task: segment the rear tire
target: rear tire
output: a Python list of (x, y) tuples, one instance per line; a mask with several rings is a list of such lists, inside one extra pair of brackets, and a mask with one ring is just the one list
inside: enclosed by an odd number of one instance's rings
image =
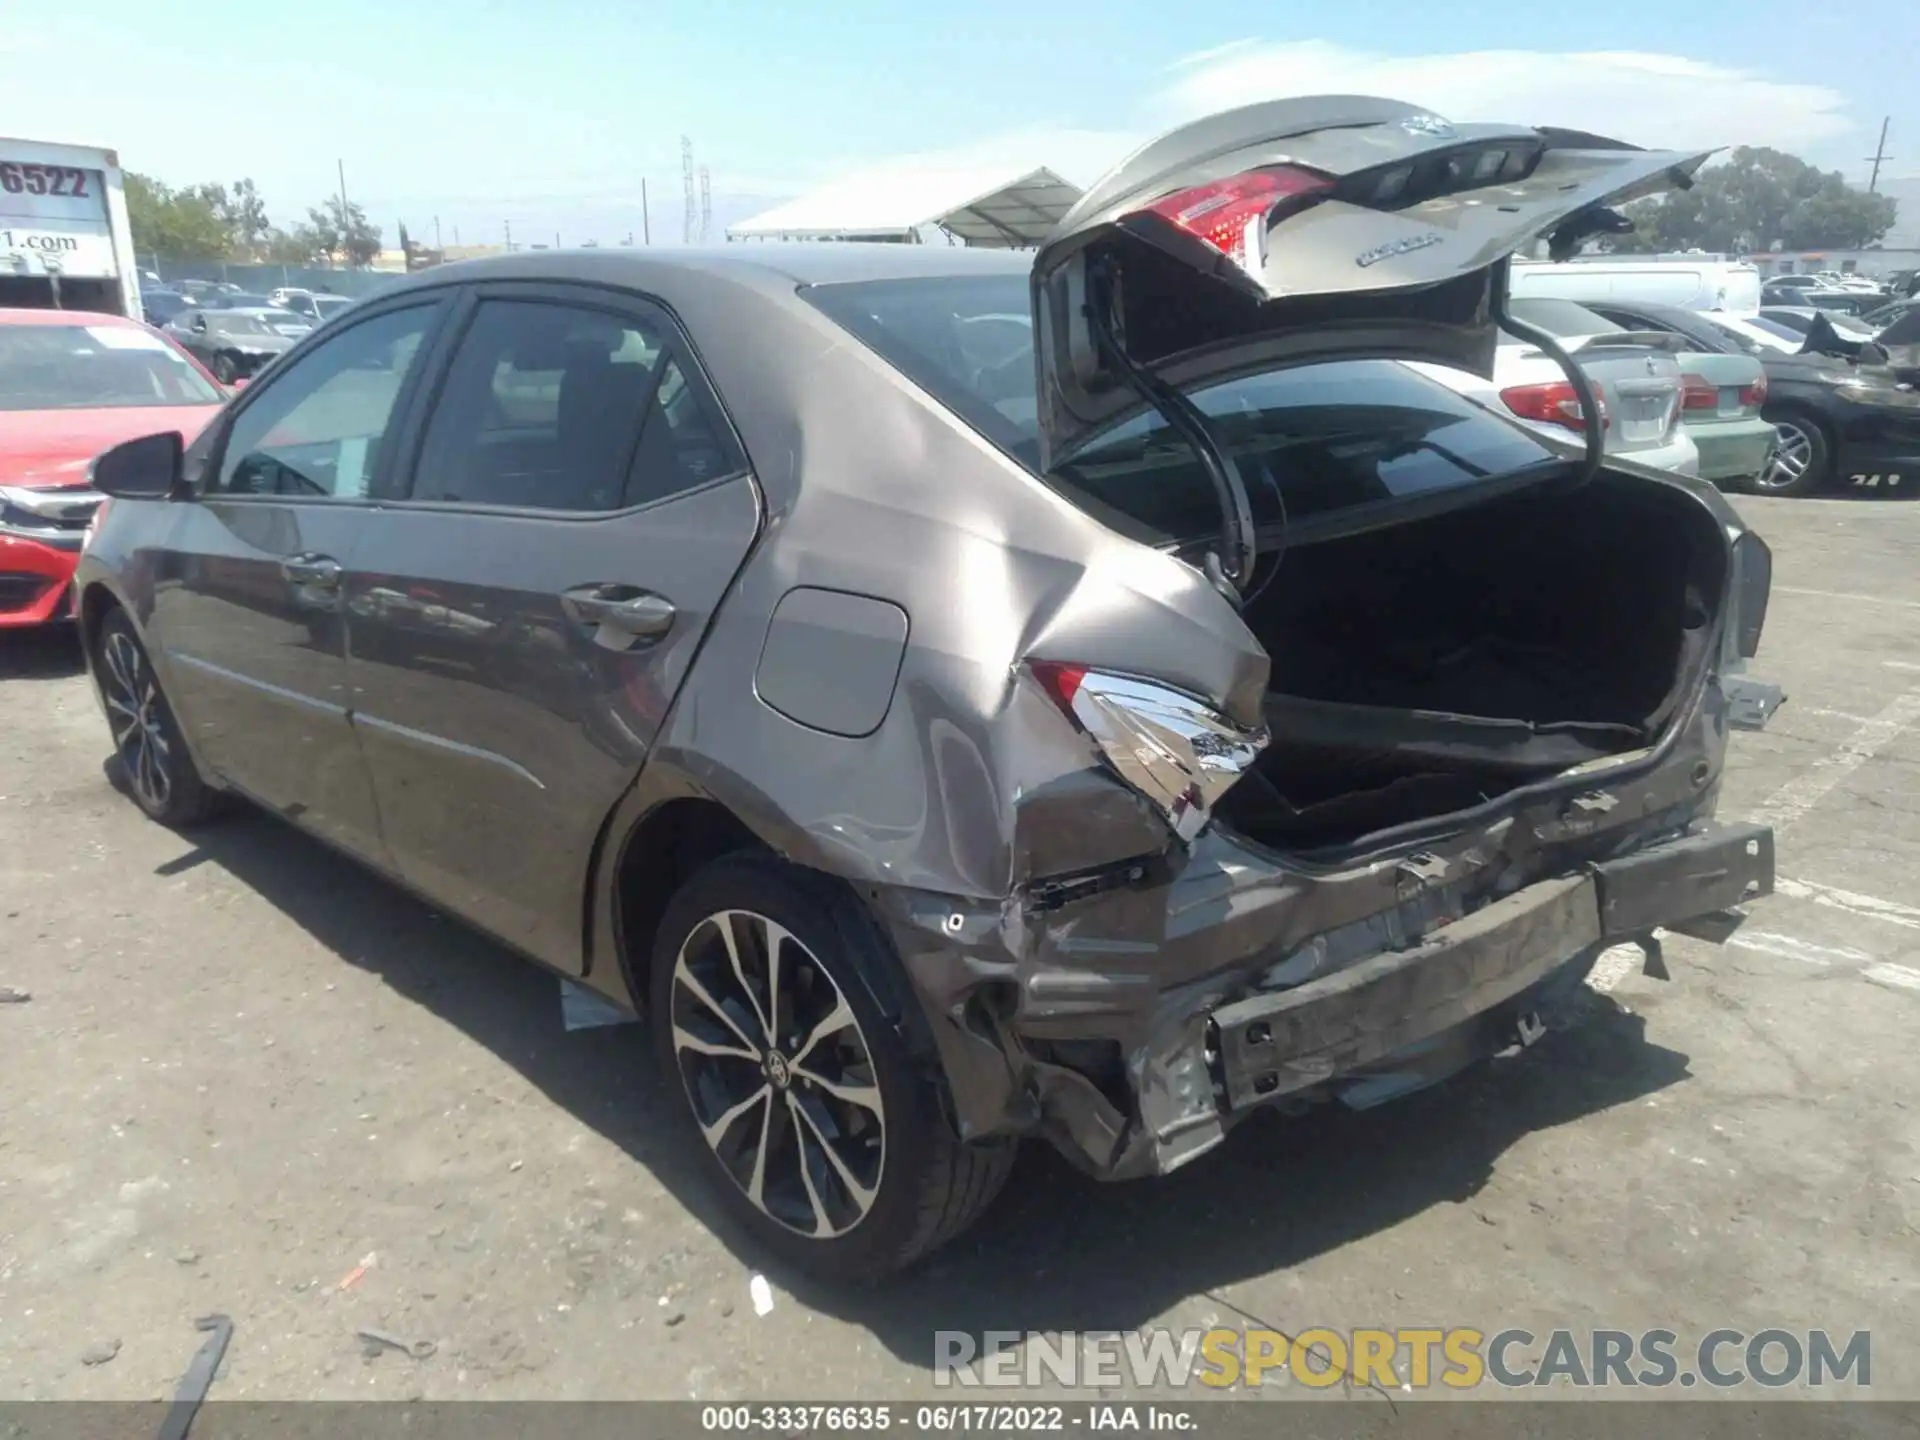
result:
[(987, 1208), (1012, 1168), (1013, 1142), (965, 1145), (953, 1134), (927, 1045), (911, 1045), (916, 1006), (890, 945), (855, 897), (841, 883), (762, 854), (734, 853), (699, 869), (672, 900), (657, 932), (650, 975), (650, 1022), (674, 1108), (722, 1208), (754, 1241), (797, 1268), (837, 1282), (872, 1283), (898, 1271), (958, 1234)]
[(1811, 495), (1827, 488), (1833, 480), (1833, 447), (1822, 424), (1797, 411), (1788, 411), (1768, 417), (1779, 432), (1780, 445), (1768, 467), (1750, 482), (1751, 493), (1787, 497)]
[(121, 787), (149, 817), (169, 827), (184, 827), (206, 819), (218, 808), (219, 794), (206, 785), (188, 752), (176, 719), (154, 673), (150, 658), (126, 613), (116, 607), (103, 619), (95, 640), (94, 671), (108, 719)]

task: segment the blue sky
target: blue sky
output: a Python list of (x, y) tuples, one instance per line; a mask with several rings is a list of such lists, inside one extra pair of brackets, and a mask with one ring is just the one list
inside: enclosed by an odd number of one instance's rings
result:
[(1389, 0), (1331, 5), (1201, 6), (1158, 0), (966, 0), (960, 4), (891, 5), (862, 0), (807, 7), (770, 0), (689, 0), (679, 5), (331, 1), (326, 7), (279, 8), (252, 0), (90, 0), (83, 6), (37, 8), (31, 27), (0, 27), (0, 135), (113, 144), (126, 165), (175, 183), (255, 177), (276, 220), (293, 220), (335, 187), (335, 158), (345, 161), (347, 190), (391, 236), (400, 219), (420, 238), (494, 242), (510, 221), (516, 241), (614, 241), (641, 228), (640, 179), (647, 181), (655, 242), (677, 242), (681, 227), (680, 134), (710, 171), (716, 227), (852, 169), (912, 154), (1050, 164), (1082, 183), (1144, 135), (1196, 113), (1279, 94), (1358, 89), (1424, 104), (1452, 117), (1579, 125), (1650, 145), (1770, 143), (1863, 178), (1882, 115), (1892, 115), (1890, 176), (1920, 175), (1920, 14), (1911, 0), (1863, 0), (1827, 12), (1762, 0), (1734, 7), (1634, 0), (1562, 5)]

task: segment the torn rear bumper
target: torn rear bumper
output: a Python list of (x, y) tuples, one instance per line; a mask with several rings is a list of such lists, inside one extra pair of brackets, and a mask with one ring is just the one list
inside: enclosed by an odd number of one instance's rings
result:
[(1772, 891), (1774, 845), (1768, 828), (1708, 821), (1710, 790), (1671, 810), (1662, 804), (1689, 772), (1662, 766), (1597, 821), (1565, 798), (1494, 828), (1338, 872), (1303, 873), (1210, 832), (1175, 874), (1135, 873), (1099, 893), (1043, 913), (1017, 903), (977, 909), (920, 891), (881, 892), (883, 909), (926, 1013), (962, 1137), (1039, 1134), (1096, 1177), (1118, 1180), (1166, 1173), (1216, 1145), (1241, 1116), (1271, 1103), (1336, 1098), (1361, 1106), (1419, 1087), (1511, 1043), (1546, 997), (1581, 978), (1598, 949), (1716, 913)]
[(1517, 998), (1585, 950), (1642, 936), (1656, 926), (1731, 907), (1773, 889), (1773, 832), (1753, 825), (1715, 825), (1683, 839), (1573, 874), (1541, 881), (1428, 933), (1412, 948), (1376, 954), (1328, 976), (1276, 993), (1250, 997), (1213, 1011), (1220, 1078), (1228, 1110), (1243, 1110), (1376, 1065)]

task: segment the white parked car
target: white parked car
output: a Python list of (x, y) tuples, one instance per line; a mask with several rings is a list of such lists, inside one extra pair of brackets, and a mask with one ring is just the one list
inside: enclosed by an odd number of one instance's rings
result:
[[(1636, 332), (1620, 333), (1598, 316), (1571, 301), (1513, 299), (1509, 306), (1515, 318), (1550, 333), (1576, 360), (1601, 400), (1606, 428), (1605, 453), (1678, 473), (1697, 476), (1700, 462), (1696, 444), (1681, 425), (1682, 386), (1680, 365), (1670, 350), (1649, 344)], [(1580, 401), (1557, 361), (1530, 341), (1503, 333), (1497, 347), (1493, 380), (1443, 366), (1415, 363), (1412, 367), (1494, 411), (1511, 417), (1546, 435), (1584, 440)]]

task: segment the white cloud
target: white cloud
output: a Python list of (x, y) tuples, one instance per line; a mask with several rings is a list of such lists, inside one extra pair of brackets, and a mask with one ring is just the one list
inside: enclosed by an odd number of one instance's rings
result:
[(1820, 86), (1779, 81), (1679, 56), (1632, 52), (1559, 53), (1495, 50), (1403, 57), (1380, 55), (1319, 41), (1241, 42), (1187, 57), (1171, 67), (1169, 83), (1152, 105), (1162, 124), (1263, 100), (1306, 94), (1366, 94), (1405, 100), (1459, 121), (1499, 121), (1583, 129), (1654, 148), (1767, 145), (1802, 154), (1856, 128), (1842, 93)]
[(1819, 161), (1822, 147), (1858, 128), (1837, 90), (1768, 79), (1679, 55), (1631, 52), (1554, 53), (1508, 50), (1393, 58), (1318, 41), (1282, 42), (1242, 39), (1182, 57), (1168, 67), (1166, 85), (1114, 128), (1064, 128), (1036, 124), (937, 150), (909, 154), (825, 157), (804, 171), (789, 172), (783, 193), (814, 192), (858, 175), (863, 183), (879, 183), (889, 171), (1045, 166), (1085, 187), (1153, 135), (1181, 121), (1243, 104), (1292, 95), (1354, 93), (1404, 99), (1460, 121), (1490, 120), (1584, 129), (1655, 148), (1771, 145)]

